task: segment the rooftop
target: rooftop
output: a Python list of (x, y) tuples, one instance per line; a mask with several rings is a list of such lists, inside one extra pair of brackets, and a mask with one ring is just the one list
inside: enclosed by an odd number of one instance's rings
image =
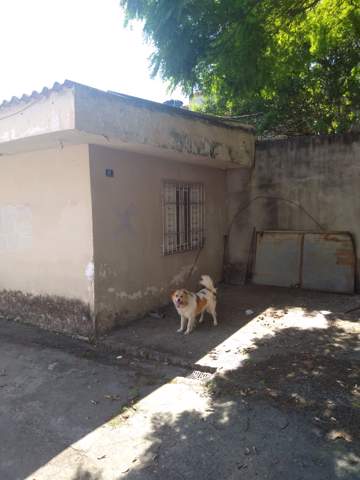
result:
[(117, 148), (185, 161), (198, 163), (201, 157), (203, 165), (228, 168), (251, 164), (254, 144), (254, 131), (252, 127), (242, 124), (235, 120), (204, 114), (111, 91), (104, 91), (71, 81), (66, 79), (63, 83), (55, 82), (51, 88), (44, 87), (42, 90), (5, 100), (0, 105), (0, 154), (11, 154), (32, 149), (49, 148), (60, 145), (84, 143), (105, 144), (113, 148)]
[(55, 82), (52, 87), (44, 87), (39, 91), (34, 91), (30, 94), (24, 94), (20, 97), (14, 96), (9, 100), (3, 100), (0, 104), (0, 111), (5, 108), (27, 104), (49, 96), (53, 92), (58, 92), (66, 88), (74, 88), (74, 87), (91, 89), (95, 92), (100, 92), (110, 97), (115, 96), (127, 101), (149, 109), (157, 109), (160, 111), (175, 113), (187, 117), (196, 118), (224, 126), (228, 126), (231, 128), (238, 128), (247, 131), (255, 131), (251, 125), (243, 124), (238, 120), (231, 117), (227, 118), (214, 115), (195, 112), (182, 107), (176, 107), (165, 103), (161, 103), (112, 91), (105, 91), (91, 87), (66, 79), (63, 83)]

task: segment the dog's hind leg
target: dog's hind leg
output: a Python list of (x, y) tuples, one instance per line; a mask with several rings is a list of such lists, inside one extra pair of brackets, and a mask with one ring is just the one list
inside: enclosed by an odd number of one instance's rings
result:
[(195, 319), (196, 321), (195, 317), (190, 317), (188, 321), (187, 329), (185, 333), (186, 334), (192, 333), (190, 332), (194, 329), (195, 323)]
[(217, 326), (218, 325), (216, 311), (216, 305), (211, 305), (211, 308), (209, 308), (209, 312), (212, 316), (213, 318), (214, 326)]
[(202, 311), (200, 316), (199, 323), (202, 323), (204, 319), (204, 311)]
[(180, 327), (177, 331), (178, 333), (182, 333), (185, 330), (186, 326), (186, 318), (183, 316), (181, 316), (181, 323)]

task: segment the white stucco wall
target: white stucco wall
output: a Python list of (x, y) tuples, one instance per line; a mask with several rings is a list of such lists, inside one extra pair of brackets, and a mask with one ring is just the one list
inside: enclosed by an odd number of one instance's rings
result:
[[(92, 309), (93, 297), (92, 280), (89, 276), (89, 265), (93, 259), (91, 203), (88, 146), (82, 145), (56, 150), (48, 150), (0, 157), (0, 292), (19, 292), (23, 295), (57, 297), (63, 302), (67, 300), (77, 300)], [(3, 296), (0, 301), (6, 311), (5, 303), (11, 301)], [(58, 308), (48, 303), (49, 308)], [(46, 304), (42, 312), (46, 315)], [(18, 297), (15, 303), (21, 303)], [(66, 308), (63, 303), (60, 310)]]
[[(171, 291), (180, 286), (195, 288), (201, 274), (209, 274), (216, 280), (221, 279), (223, 259), (223, 238), (225, 223), (225, 172), (218, 170), (171, 162), (154, 158), (150, 161), (145, 157), (97, 146), (90, 146), (90, 151), (94, 228), (95, 292), (96, 310), (100, 329), (110, 327), (115, 323), (122, 323), (145, 312), (154, 307), (169, 302), (169, 295)], [(197, 255), (197, 251), (193, 251), (166, 256), (162, 255), (163, 228), (161, 195), (162, 191), (162, 181), (166, 179), (203, 182), (206, 193), (206, 244), (200, 256), (191, 281), (187, 282), (187, 276)], [(114, 178), (106, 177), (105, 171), (108, 167), (114, 170)]]

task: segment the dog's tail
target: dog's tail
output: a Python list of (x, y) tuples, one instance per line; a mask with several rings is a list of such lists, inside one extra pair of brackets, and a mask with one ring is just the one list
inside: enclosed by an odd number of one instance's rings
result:
[(204, 275), (201, 277), (200, 284), (203, 286), (208, 290), (214, 294), (216, 294), (217, 290), (214, 286), (214, 284), (210, 276), (208, 275)]

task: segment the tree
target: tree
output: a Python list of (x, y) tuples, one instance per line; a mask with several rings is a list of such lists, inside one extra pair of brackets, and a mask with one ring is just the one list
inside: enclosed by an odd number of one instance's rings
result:
[(172, 87), (180, 86), (189, 94), (200, 90), (206, 101), (200, 109), (218, 114), (235, 116), (250, 115), (260, 132), (267, 131), (287, 133), (326, 133), (346, 131), (360, 122), (360, 0), (121, 0), (121, 5), (125, 8), (127, 22), (136, 19), (143, 21), (145, 37), (156, 47), (151, 59), (153, 76), (159, 73)]

